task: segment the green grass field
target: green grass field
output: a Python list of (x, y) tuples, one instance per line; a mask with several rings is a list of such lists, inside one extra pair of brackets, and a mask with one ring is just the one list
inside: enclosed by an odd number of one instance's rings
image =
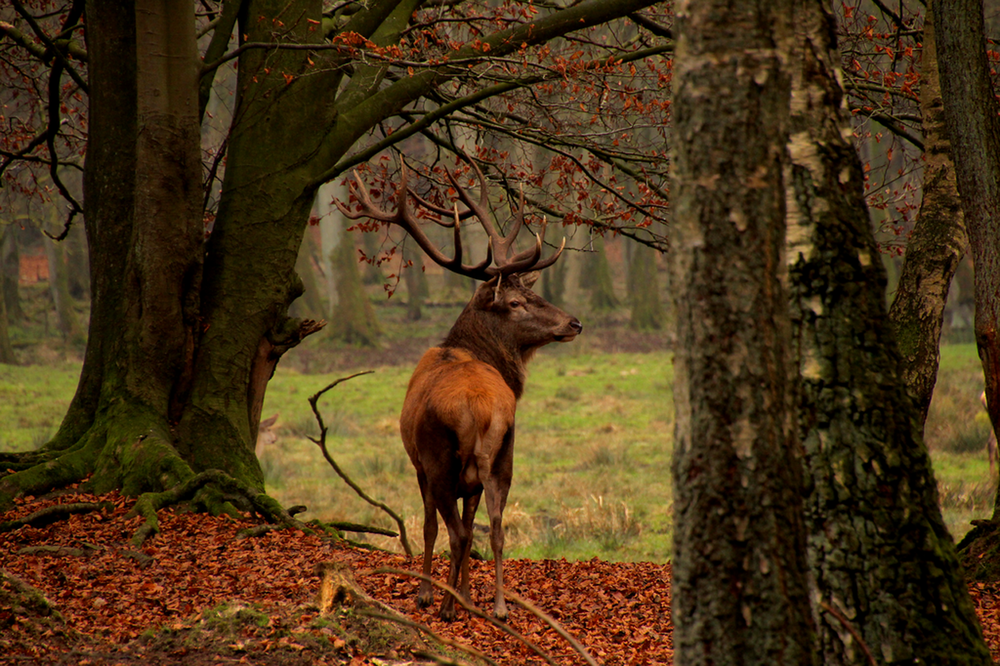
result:
[[(513, 557), (665, 561), (671, 557), (672, 494), (670, 476), (673, 424), (671, 355), (667, 353), (599, 353), (582, 345), (546, 347), (532, 364), (527, 388), (519, 408), (514, 481), (505, 515), (508, 554)], [(399, 440), (397, 418), (412, 365), (378, 368), (375, 373), (350, 380), (327, 393), (319, 404), (330, 430), (329, 449), (340, 465), (371, 494), (404, 515), (412, 543), (418, 552), (422, 511), (415, 478)], [(926, 429), (946, 519), (955, 538), (962, 538), (972, 519), (991, 515), (996, 483), (990, 483), (984, 444), (989, 427), (977, 398), (982, 389), (981, 369), (973, 344), (944, 347), (937, 389)], [(360, 499), (325, 464), (317, 447), (305, 437), (318, 432), (306, 398), (352, 369), (329, 374), (302, 374), (280, 367), (268, 390), (263, 416), (279, 414), (276, 443), (261, 456), (268, 490), (285, 505), (304, 504), (309, 508), (306, 519), (344, 520), (394, 528), (389, 518)], [(22, 367), (0, 366), (0, 451), (34, 449), (54, 433), (74, 390), (79, 364)], [(382, 547), (399, 548), (395, 540), (381, 537), (369, 539)], [(489, 540), (480, 530), (475, 547), (486, 554)], [(447, 547), (443, 529), (437, 547)]]

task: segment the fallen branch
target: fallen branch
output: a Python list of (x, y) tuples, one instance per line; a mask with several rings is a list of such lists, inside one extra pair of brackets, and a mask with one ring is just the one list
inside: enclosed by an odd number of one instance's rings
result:
[(377, 534), (392, 537), (398, 537), (399, 533), (389, 529), (342, 521), (329, 522), (328, 525), (341, 531), (346, 531), (358, 533), (364, 533)]
[(416, 572), (390, 568), (383, 567), (370, 571), (359, 571), (356, 575), (389, 573), (390, 574), (407, 576), (428, 582), (435, 587), (454, 597), (460, 606), (468, 612), (489, 622), (497, 628), (523, 643), (527, 647), (538, 655), (551, 666), (558, 666), (551, 656), (540, 647), (505, 623), (486, 613), (466, 601), (458, 591), (446, 584), (424, 575)]
[(30, 546), (24, 547), (18, 550), (18, 555), (49, 555), (59, 557), (88, 557), (100, 550), (97, 546), (84, 543), (82, 548), (75, 548), (67, 546), (58, 546), (48, 545)]
[[(360, 609), (359, 614), (374, 618), (392, 622), (415, 629), (428, 635), (441, 644), (469, 654), (494, 666), (499, 665), (487, 655), (473, 647), (439, 634), (426, 625), (406, 618)], [(415, 653), (413, 654), (422, 658), (436, 658), (431, 655), (424, 653)]]
[(109, 502), (102, 502), (98, 503), (78, 503), (58, 504), (50, 506), (35, 512), (27, 516), (0, 524), (0, 533), (16, 530), (24, 526), (41, 527), (68, 518), (72, 515), (113, 508), (113, 504)]
[(414, 557), (408, 541), (404, 522), (401, 517), (385, 504), (368, 496), (340, 467), (332, 457), (328, 450), (326, 443), (326, 437), (328, 430), (321, 416), (317, 406), (318, 399), (325, 393), (343, 382), (356, 377), (375, 372), (369, 370), (338, 379), (312, 396), (308, 400), (320, 428), (320, 435), (318, 439), (309, 437), (311, 441), (319, 446), (324, 457), (333, 469), (360, 497), (373, 506), (381, 509), (395, 520), (399, 529), (399, 537), (404, 551), (408, 557)]

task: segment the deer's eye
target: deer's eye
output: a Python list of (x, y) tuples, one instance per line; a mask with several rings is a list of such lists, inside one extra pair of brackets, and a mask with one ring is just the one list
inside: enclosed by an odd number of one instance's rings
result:
[(513, 309), (522, 307), (523, 303), (521, 301), (517, 300), (513, 300), (509, 302), (509, 306)]

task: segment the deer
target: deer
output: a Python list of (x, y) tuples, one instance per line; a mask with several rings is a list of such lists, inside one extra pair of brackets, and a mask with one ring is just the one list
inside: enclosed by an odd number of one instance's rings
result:
[[(480, 201), (474, 200), (451, 171), (445, 173), (467, 210), (459, 212), (457, 200), (452, 211), (431, 204), (408, 189), (406, 164), (402, 164), (395, 213), (376, 208), (357, 173), (349, 188), (362, 209), (357, 214), (337, 200), (340, 211), (353, 220), (364, 217), (403, 228), (431, 259), (447, 270), (482, 281), (440, 345), (425, 351), (409, 382), (400, 417), (401, 440), (416, 472), (424, 509), (423, 574), (415, 601), (421, 609), (433, 604), (432, 555), (438, 532), (437, 513), (447, 528), (451, 555), (448, 583), (471, 606), (469, 571), (473, 525), (481, 497), (485, 495), (495, 572), (494, 616), (503, 621), (509, 616), (504, 596), (503, 569), (504, 532), (502, 518), (512, 480), (516, 406), (524, 390), (527, 364), (539, 348), (553, 342), (570, 342), (582, 332), (582, 322), (531, 291), (540, 271), (556, 262), (565, 247), (565, 237), (556, 253), (542, 260), (545, 221), (531, 248), (512, 254), (514, 242), (524, 223), (523, 191), (507, 235), (500, 235), (489, 214), (487, 184), (478, 165), (470, 160), (480, 184)], [(489, 236), (485, 261), (472, 265), (462, 264), (461, 220), (474, 216)], [(432, 213), (431, 221), (454, 230), (454, 256), (450, 258), (428, 239), (409, 204), (409, 197)], [(447, 622), (456, 619), (455, 596), (446, 593), (437, 614)]]

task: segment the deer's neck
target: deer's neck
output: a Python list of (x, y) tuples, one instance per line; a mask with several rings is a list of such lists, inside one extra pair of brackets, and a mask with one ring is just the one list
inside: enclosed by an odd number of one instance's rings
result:
[(465, 349), (477, 359), (495, 368), (501, 375), (518, 400), (522, 396), (526, 375), (525, 365), (528, 359), (516, 346), (504, 338), (501, 332), (484, 316), (475, 316), (475, 313), (465, 312), (459, 317), (440, 347), (455, 347)]

